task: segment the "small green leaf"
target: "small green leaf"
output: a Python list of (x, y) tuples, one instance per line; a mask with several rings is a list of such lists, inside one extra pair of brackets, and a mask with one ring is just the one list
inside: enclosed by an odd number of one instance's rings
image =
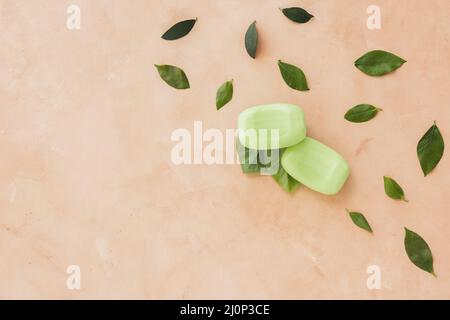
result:
[(258, 42), (258, 33), (256, 27), (256, 21), (249, 26), (249, 27), (245, 35), (245, 47), (248, 54), (254, 59), (256, 58), (256, 54)]
[(258, 155), (258, 151), (256, 150), (247, 148), (240, 143), (239, 139), (236, 139), (236, 148), (238, 153), (239, 159), (243, 173), (247, 174), (248, 173), (259, 173), (261, 169), (261, 165), (259, 164)]
[(162, 38), (166, 40), (175, 40), (181, 38), (185, 36), (191, 31), (195, 24), (197, 20), (198, 19), (188, 19), (190, 20), (185, 20), (177, 23), (174, 25), (169, 29), (162, 35)]
[[(278, 183), (278, 185), (282, 187), (286, 192), (291, 193), (295, 191), (300, 185), (300, 183), (287, 173), (281, 165), (281, 162), (279, 162), (278, 167), (278, 172), (273, 175), (272, 176), (274, 180)], [(282, 154), (285, 149), (281, 149), (279, 155), (279, 159), (281, 159)]]
[(354, 224), (363, 229), (369, 232), (373, 233), (373, 232), (368, 222), (362, 213), (358, 212), (350, 212), (347, 208), (346, 210), (349, 214), (350, 217), (354, 223)]
[(231, 100), (233, 96), (233, 80), (231, 80), (226, 82), (217, 90), (216, 99), (216, 106), (217, 110), (219, 110)]
[(175, 66), (169, 65), (155, 65), (158, 71), (161, 78), (169, 85), (177, 89), (186, 89), (190, 88), (189, 82), (186, 75), (183, 70)]
[(412, 263), (421, 269), (434, 275), (435, 275), (433, 265), (433, 258), (432, 253), (429, 246), (421, 236), (414, 232), (406, 228), (405, 229), (405, 233), (404, 244), (406, 252), (408, 256)]
[(309, 90), (306, 78), (304, 72), (299, 68), (291, 64), (285, 63), (278, 59), (278, 65), (282, 76), (286, 84), (293, 89), (301, 91), (307, 91)]
[(393, 179), (389, 177), (384, 176), (384, 187), (386, 195), (387, 195), (391, 198), (397, 200), (402, 200), (406, 202), (408, 202), (409, 201), (405, 199), (404, 191), (403, 190), (397, 182)]
[(274, 175), (272, 176), (273, 178), (286, 192), (291, 193), (295, 191), (300, 185), (300, 182), (299, 182), (293, 178), (283, 169), (281, 165), (280, 164), (278, 172)]
[(310, 19), (314, 17), (314, 16), (309, 13), (305, 10), (301, 8), (297, 7), (290, 7), (292, 8), (287, 8), (281, 9), (281, 10), (286, 17), (292, 21), (296, 22), (297, 23), (305, 23), (309, 21)]
[(360, 104), (348, 110), (344, 116), (345, 119), (351, 122), (358, 123), (360, 123), (368, 121), (372, 119), (376, 116), (379, 111), (382, 111), (382, 109), (377, 108), (372, 105), (366, 104)]
[(275, 169), (278, 170), (281, 166), (280, 162), (282, 150), (275, 149), (273, 150), (261, 150), (251, 149), (244, 146), (240, 143), (239, 139), (236, 139), (236, 146), (242, 171), (246, 174), (251, 173), (260, 173), (264, 175), (269, 175), (276, 174)]
[(359, 69), (364, 73), (371, 76), (381, 76), (392, 72), (401, 67), (406, 61), (403, 59), (391, 53), (384, 51), (380, 50), (376, 50), (367, 53), (361, 57), (355, 62), (355, 66)]
[(422, 170), (425, 176), (426, 176), (435, 168), (442, 158), (445, 146), (444, 145), (444, 141), (439, 129), (435, 122), (432, 127), (428, 130), (418, 143), (417, 148), (417, 153)]

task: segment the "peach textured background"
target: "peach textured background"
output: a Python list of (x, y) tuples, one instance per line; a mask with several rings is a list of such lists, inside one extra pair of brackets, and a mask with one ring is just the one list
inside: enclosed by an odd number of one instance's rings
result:
[[(450, 1), (382, 0), (227, 1), (223, 0), (184, 1), (128, 0), (27, 1), (1, 0), (0, 5), (0, 298), (281, 298), (293, 299), (314, 298), (450, 298), (450, 197), (450, 158), (447, 151), (436, 170), (424, 179), (416, 155), (416, 143), (436, 119), (445, 139), (450, 145), (450, 23)], [(285, 193), (268, 177), (243, 176), (238, 166), (172, 165), (170, 133), (177, 128), (192, 128), (194, 120), (202, 120), (205, 128), (234, 128), (239, 112), (252, 105), (283, 101), (300, 105), (305, 111), (310, 135), (338, 150), (351, 164), (352, 174), (341, 193), (330, 198), (301, 187), (293, 196)], [(370, 49), (386, 49), (409, 60), (400, 70), (384, 78), (370, 78), (353, 67), (353, 61)], [(418, 269), (408, 260), (403, 248), (404, 225), (422, 235), (433, 249), (437, 279)], [(312, 91), (299, 93), (284, 85), (275, 62), (279, 59), (301, 66), (306, 73)], [(153, 64), (174, 64), (186, 70), (192, 89), (178, 92), (161, 81)], [(366, 101), (385, 109), (376, 119), (364, 124), (352, 124), (342, 119), (347, 108)], [(160, 39), (161, 34), (177, 20), (197, 17), (198, 21), (191, 34), (171, 43)], [(243, 45), (243, 35), (251, 22), (256, 19), (261, 41), (256, 61), (248, 58)], [(299, 26), (286, 19), (277, 8), (299, 4), (317, 17), (309, 23)], [(384, 195), (382, 175), (392, 176), (403, 186), (410, 203), (395, 202)], [(233, 77), (235, 86), (234, 100), (219, 112), (215, 111), (215, 92), (219, 85)], [(66, 7), (74, 2), (82, 8), (82, 29), (76, 32), (66, 29)], [(366, 7), (376, 3), (382, 8), (382, 31), (371, 31), (366, 28)], [(376, 232), (373, 236), (354, 226), (345, 212), (346, 207), (363, 212)], [(66, 290), (67, 265), (78, 264), (82, 271), (82, 291)], [(382, 269), (382, 290), (371, 291), (366, 288), (366, 268), (374, 263)]]

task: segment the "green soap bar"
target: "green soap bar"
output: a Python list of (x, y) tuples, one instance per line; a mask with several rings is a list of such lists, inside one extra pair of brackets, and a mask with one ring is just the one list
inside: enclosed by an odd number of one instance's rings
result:
[(253, 149), (263, 150), (285, 148), (296, 144), (303, 140), (306, 136), (306, 128), (303, 110), (297, 106), (289, 104), (268, 104), (249, 108), (240, 113), (238, 121), (239, 137), (241, 144), (248, 148)]
[(301, 183), (311, 189), (324, 194), (333, 195), (339, 192), (349, 175), (349, 165), (342, 156), (332, 149), (318, 141), (307, 137), (300, 143), (294, 146), (287, 148), (283, 154), (281, 160), (282, 166), (288, 174)]

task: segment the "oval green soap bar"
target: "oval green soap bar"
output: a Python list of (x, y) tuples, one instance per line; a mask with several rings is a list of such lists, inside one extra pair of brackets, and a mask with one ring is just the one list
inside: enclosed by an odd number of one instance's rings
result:
[(239, 116), (238, 122), (239, 136), (240, 143), (247, 148), (260, 150), (277, 149), (285, 148), (296, 144), (303, 140), (306, 136), (306, 128), (303, 110), (297, 106), (289, 104), (268, 104), (249, 108), (243, 111)]
[(333, 195), (339, 192), (349, 176), (349, 165), (342, 156), (332, 149), (318, 141), (307, 137), (297, 145), (287, 148), (284, 152), (281, 160), (282, 166), (286, 172), (296, 180), (313, 190), (328, 195)]

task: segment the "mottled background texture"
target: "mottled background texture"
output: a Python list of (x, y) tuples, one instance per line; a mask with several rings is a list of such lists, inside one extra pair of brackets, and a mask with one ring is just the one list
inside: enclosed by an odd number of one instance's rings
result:
[[(436, 170), (424, 179), (415, 153), (418, 140), (436, 119), (445, 139), (450, 145), (450, 0), (326, 0), (283, 1), (235, 0), (158, 1), (154, 0), (48, 0), (44, 1), (0, 0), (0, 298), (146, 298), (262, 298), (266, 299), (341, 298), (347, 299), (450, 298), (450, 197), (450, 155), (447, 151)], [(244, 177), (238, 165), (174, 165), (170, 158), (172, 131), (178, 128), (192, 129), (194, 120), (202, 120), (205, 128), (234, 129), (238, 114), (248, 106), (275, 102), (295, 103), (305, 110), (309, 135), (338, 150), (351, 164), (351, 176), (339, 195), (328, 197), (304, 188), (289, 196), (268, 177)], [(409, 61), (395, 73), (381, 78), (367, 77), (352, 65), (357, 58), (371, 49), (383, 49), (397, 54)], [(421, 234), (433, 250), (437, 279), (415, 267), (406, 256), (403, 245), (404, 226)], [(300, 66), (307, 75), (311, 90), (302, 93), (288, 88), (282, 80), (276, 63), (278, 59)], [(161, 81), (153, 64), (174, 64), (184, 69), (191, 81), (191, 90), (175, 90)], [(385, 110), (366, 124), (352, 124), (342, 119), (347, 108), (360, 103), (371, 103)], [(159, 36), (176, 21), (199, 17), (191, 34), (177, 41), (164, 41)], [(256, 61), (248, 58), (242, 40), (248, 25), (256, 19), (261, 43)], [(397, 202), (384, 196), (382, 175), (393, 176), (404, 188), (410, 203)], [(301, 26), (286, 19), (277, 8), (300, 5), (316, 16), (311, 22)], [(233, 77), (235, 88), (234, 100), (218, 112), (214, 110), (216, 88)], [(364, 212), (375, 232), (373, 236), (353, 225), (344, 208)], [(79, 264), (82, 274), (81, 291), (66, 289), (66, 267)], [(377, 3), (382, 11), (382, 30), (367, 30), (367, 6)], [(66, 29), (66, 8), (72, 3), (81, 7), (81, 30)], [(366, 283), (368, 265), (378, 265), (382, 272), (381, 290), (368, 290)]]

